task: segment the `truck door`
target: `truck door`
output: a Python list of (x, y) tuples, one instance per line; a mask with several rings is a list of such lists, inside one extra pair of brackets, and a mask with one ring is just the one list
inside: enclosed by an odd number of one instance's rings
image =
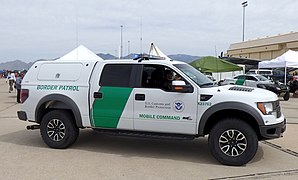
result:
[[(149, 131), (156, 132), (171, 133), (194, 134), (196, 130), (197, 107), (198, 99), (197, 89), (194, 87), (192, 92), (173, 92), (168, 86), (170, 82), (176, 78), (182, 78), (176, 72), (166, 66), (161, 65), (145, 64), (142, 69), (142, 79), (141, 88), (134, 88), (134, 129), (141, 131)], [(172, 77), (169, 75), (169, 71), (172, 71)]]
[(93, 127), (108, 128), (122, 129), (126, 129), (130, 130), (133, 129), (133, 96), (131, 95), (133, 90), (131, 84), (133, 80), (131, 77), (133, 66), (132, 64), (107, 64), (103, 66), (102, 70), (98, 70), (97, 75), (91, 80), (92, 84), (90, 92), (90, 105), (91, 109), (90, 111), (91, 123)]

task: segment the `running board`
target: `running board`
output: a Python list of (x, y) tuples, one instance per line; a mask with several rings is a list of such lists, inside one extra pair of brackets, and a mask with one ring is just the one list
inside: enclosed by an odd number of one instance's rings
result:
[(116, 130), (97, 128), (93, 128), (93, 130), (94, 130), (101, 133), (118, 136), (129, 136), (147, 138), (163, 139), (178, 140), (192, 140), (197, 136), (191, 135), (178, 134), (166, 133), (158, 133), (152, 132), (136, 131), (120, 130)]

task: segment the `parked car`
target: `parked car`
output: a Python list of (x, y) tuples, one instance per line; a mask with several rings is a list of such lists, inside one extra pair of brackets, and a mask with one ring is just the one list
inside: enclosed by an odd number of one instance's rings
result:
[(225, 79), (222, 84), (223, 85), (231, 84), (242, 85), (252, 87), (256, 87), (266, 89), (275, 93), (279, 96), (282, 96), (284, 100), (288, 101), (290, 96), (289, 92), (289, 88), (285, 85), (281, 83), (278, 81), (274, 81), (274, 82), (265, 77), (261, 75), (253, 74), (248, 74), (244, 75), (238, 75), (236, 76), (232, 79)]
[[(273, 75), (269, 77), (271, 77), (274, 81), (284, 82), (285, 76), (285, 72), (284, 70), (276, 69), (274, 70), (273, 71)], [(288, 82), (294, 77), (288, 73), (290, 72), (287, 72), (286, 75), (286, 82)]]
[[(266, 69), (251, 69), (246, 73), (249, 74), (256, 74), (261, 75), (269, 79), (272, 79), (274, 81), (284, 82), (285, 74), (284, 70), (278, 69), (272, 69), (274, 70)], [(286, 77), (287, 82), (291, 80), (294, 77), (287, 72)]]
[(274, 75), (273, 74), (272, 70), (268, 69), (251, 69), (246, 73), (249, 74), (257, 74), (265, 76), (266, 77)]

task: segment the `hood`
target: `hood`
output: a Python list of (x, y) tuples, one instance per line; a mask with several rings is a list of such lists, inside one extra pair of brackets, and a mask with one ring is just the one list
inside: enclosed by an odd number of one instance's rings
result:
[(260, 81), (259, 84), (273, 84), (275, 83), (270, 80), (267, 81)]
[(224, 86), (213, 87), (207, 88), (201, 88), (200, 90), (200, 94), (212, 95), (214, 99), (215, 98), (218, 98), (220, 102), (221, 101), (244, 101), (263, 102), (274, 101), (278, 100), (278, 98), (276, 94), (268, 90), (260, 88), (243, 86), (235, 85), (226, 85)]

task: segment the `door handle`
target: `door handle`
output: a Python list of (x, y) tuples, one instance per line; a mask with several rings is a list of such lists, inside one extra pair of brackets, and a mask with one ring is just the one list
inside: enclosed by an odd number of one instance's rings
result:
[(104, 95), (100, 92), (94, 92), (94, 98), (102, 98), (102, 95)]
[(145, 99), (145, 94), (135, 94), (135, 100), (140, 101), (144, 101)]

